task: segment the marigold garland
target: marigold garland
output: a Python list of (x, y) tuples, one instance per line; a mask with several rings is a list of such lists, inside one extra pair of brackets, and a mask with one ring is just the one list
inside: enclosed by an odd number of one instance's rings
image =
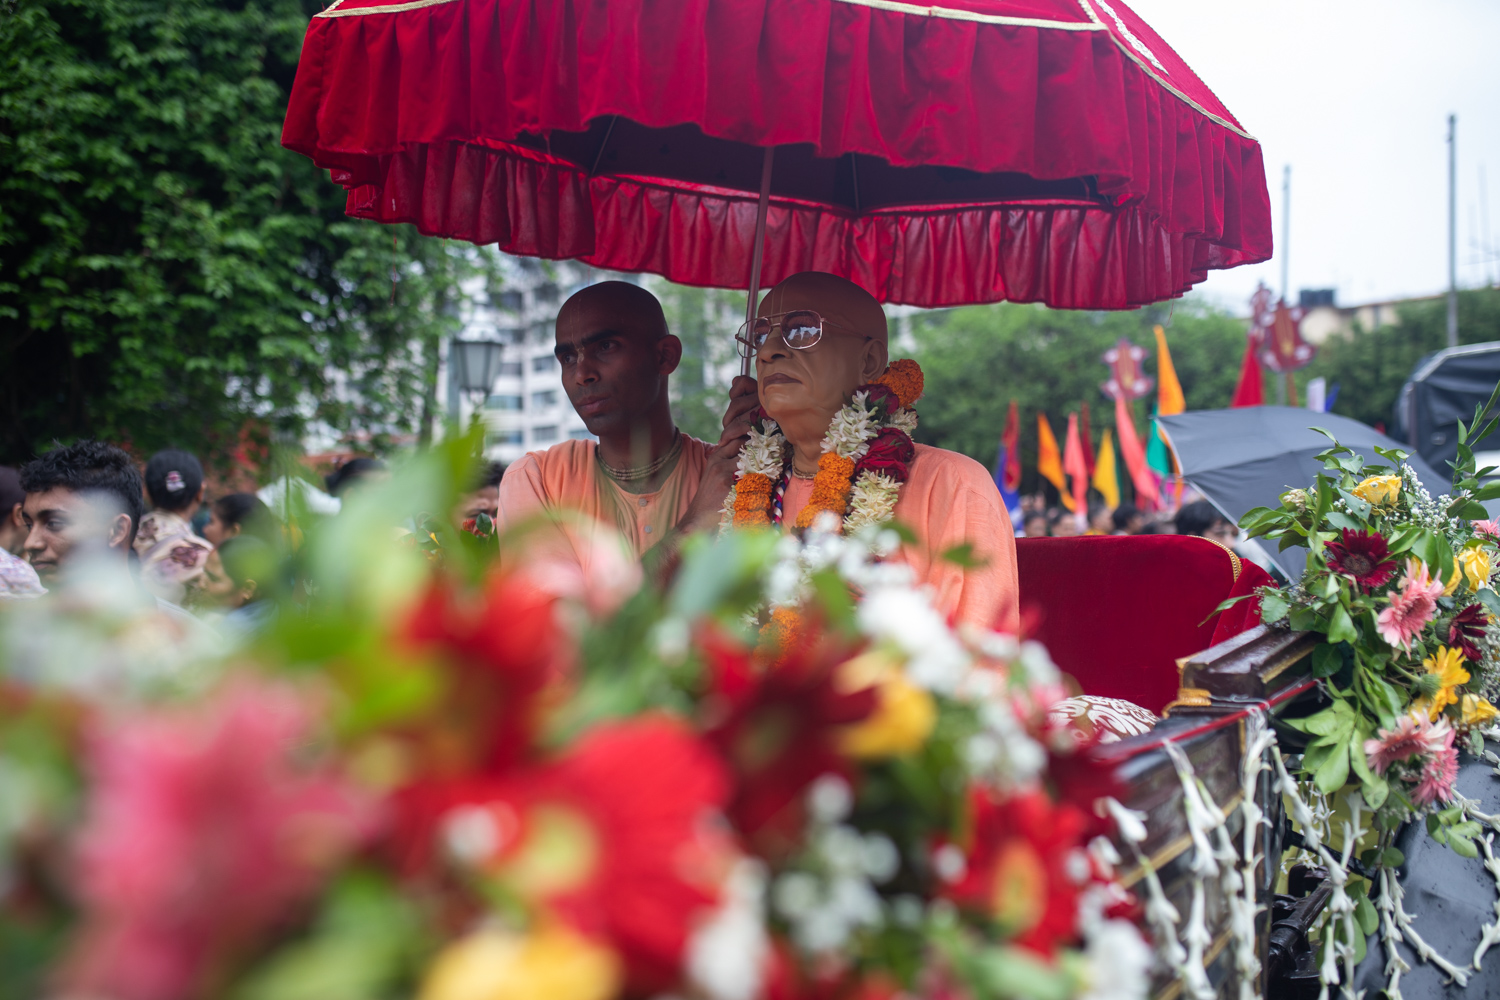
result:
[(855, 464), (854, 460), (842, 457), (832, 452), (825, 452), (819, 458), (819, 470), (814, 479), (811, 497), (796, 519), (795, 526), (801, 528), (811, 527), (818, 515), (826, 511), (835, 514), (842, 520), (846, 512), (853, 485), (852, 480)]
[[(834, 416), (824, 440), (810, 499), (796, 519), (795, 528), (809, 528), (824, 511), (838, 515), (846, 531), (890, 520), (913, 453), (910, 436), (916, 425), (916, 414), (909, 408), (923, 393), (924, 375), (914, 360), (901, 359), (890, 364), (878, 379), (855, 390), (849, 403)], [(785, 480), (791, 453), (776, 422), (763, 414), (740, 453), (738, 478), (724, 506), (720, 529), (765, 527), (779, 523), (777, 496)]]
[(902, 409), (910, 408), (923, 394), (925, 381), (924, 375), (918, 363), (911, 359), (899, 359), (889, 364), (885, 372), (875, 380), (875, 384), (884, 385), (895, 393)]

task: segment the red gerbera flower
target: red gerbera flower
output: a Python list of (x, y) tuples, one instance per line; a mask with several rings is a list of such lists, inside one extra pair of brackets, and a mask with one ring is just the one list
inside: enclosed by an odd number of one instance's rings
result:
[(851, 656), (850, 648), (810, 626), (779, 654), (773, 667), (758, 663), (752, 650), (711, 635), (704, 639), (713, 685), (715, 717), (705, 735), (737, 774), (737, 790), (728, 811), (737, 828), (748, 837), (790, 835), (801, 829), (800, 796), (810, 783), (825, 773), (847, 774), (849, 762), (837, 748), (839, 728), (863, 720), (877, 707), (877, 692), (872, 688), (844, 692), (835, 685), (835, 668)]
[(1386, 539), (1377, 532), (1359, 531), (1345, 528), (1342, 532), (1342, 542), (1328, 542), (1325, 546), (1327, 567), (1332, 571), (1350, 577), (1359, 588), (1368, 593), (1391, 579), (1397, 568), (1395, 560), (1390, 556)]
[(717, 903), (717, 890), (733, 857), (728, 840), (714, 834), (712, 822), (725, 801), (729, 785), (722, 763), (683, 723), (663, 715), (598, 726), (555, 762), (518, 772), (485, 788), (472, 785), (452, 797), (442, 827), (447, 845), (459, 858), (528, 903), (561, 917), (581, 933), (608, 943), (623, 958), (633, 992), (647, 995), (669, 990), (680, 980), (683, 953), (693, 924)]
[(970, 790), (970, 830), (963, 847), (966, 863), (963, 876), (943, 893), (963, 908), (992, 923), (1005, 938), (1047, 957), (1076, 936), (1078, 895), (1092, 873), (1080, 848), (1090, 824), (1085, 812), (1068, 803), (1054, 803), (1042, 790), (1005, 798), (993, 790), (976, 787)]
[(516, 762), (528, 749), (538, 721), (540, 694), (565, 675), (572, 649), (553, 612), (557, 598), (521, 574), (495, 572), (488, 577), (478, 593), (465, 592), (439, 577), (410, 615), (402, 632), (409, 643), (442, 654), (452, 667), (447, 695), (440, 709), (442, 731), (433, 750), (445, 759), (429, 762), (450, 773), (477, 768), (494, 772)]
[(1472, 662), (1478, 663), (1482, 657), (1482, 652), (1475, 641), (1483, 637), (1488, 622), (1481, 605), (1472, 604), (1459, 611), (1450, 622), (1448, 637), (1448, 644), (1459, 649), (1465, 658)]

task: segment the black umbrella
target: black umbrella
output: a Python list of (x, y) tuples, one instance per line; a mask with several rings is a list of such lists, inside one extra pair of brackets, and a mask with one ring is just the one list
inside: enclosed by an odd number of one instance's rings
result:
[[(1389, 464), (1372, 450), (1376, 447), (1406, 450), (1404, 445), (1351, 418), (1290, 407), (1260, 406), (1219, 410), (1197, 411), (1158, 418), (1158, 426), (1175, 453), (1184, 478), (1230, 520), (1237, 522), (1251, 508), (1278, 506), (1280, 494), (1289, 488), (1310, 486), (1324, 466), (1315, 456), (1332, 445), (1327, 437), (1310, 428), (1323, 427), (1370, 463)], [(1294, 547), (1278, 553), (1268, 544), (1266, 551), (1291, 580), (1299, 578), (1305, 564), (1306, 548)], [(1427, 490), (1434, 496), (1447, 493), (1451, 483), (1414, 454), (1408, 461)]]

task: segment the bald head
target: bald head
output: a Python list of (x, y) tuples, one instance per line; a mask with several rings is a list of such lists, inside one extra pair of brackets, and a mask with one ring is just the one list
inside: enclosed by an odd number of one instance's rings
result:
[(609, 280), (586, 286), (570, 297), (563, 305), (557, 316), (557, 329), (560, 338), (566, 327), (570, 333), (581, 325), (597, 325), (597, 319), (607, 318), (609, 326), (617, 332), (641, 336), (653, 341), (668, 335), (668, 327), (660, 301), (650, 292), (636, 284), (617, 280)]
[(792, 275), (772, 288), (761, 302), (758, 311), (759, 316), (775, 316), (797, 309), (813, 309), (831, 323), (873, 339), (883, 344), (888, 343), (888, 329), (886, 317), (878, 301), (860, 286), (844, 278), (825, 272), (809, 271)]

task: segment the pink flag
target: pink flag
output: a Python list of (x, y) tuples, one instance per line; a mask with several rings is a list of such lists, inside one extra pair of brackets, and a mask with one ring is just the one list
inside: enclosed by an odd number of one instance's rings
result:
[(1070, 478), (1071, 491), (1074, 502), (1074, 512), (1081, 530), (1087, 530), (1087, 493), (1089, 485), (1089, 473), (1086, 459), (1081, 441), (1078, 414), (1072, 413), (1069, 417), (1063, 456), (1063, 469)]
[(1143, 509), (1155, 509), (1159, 504), (1157, 483), (1147, 464), (1144, 449), (1137, 435), (1132, 412), (1123, 396), (1116, 398), (1116, 428), (1119, 440), (1119, 449), (1136, 491), (1137, 506)]

